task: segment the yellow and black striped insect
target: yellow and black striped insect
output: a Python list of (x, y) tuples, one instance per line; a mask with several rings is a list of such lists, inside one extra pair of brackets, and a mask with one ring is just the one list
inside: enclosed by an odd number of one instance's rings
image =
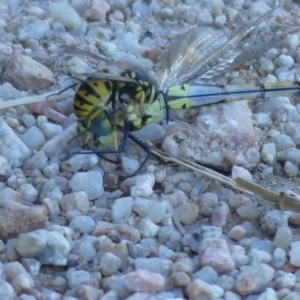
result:
[[(88, 145), (88, 151), (83, 151), (76, 153), (95, 153), (101, 155), (114, 153), (118, 155), (116, 162), (120, 162), (120, 153), (126, 151), (130, 138), (148, 153), (146, 160), (140, 165), (143, 166), (150, 154), (149, 149), (130, 132), (143, 128), (145, 124), (158, 121), (164, 118), (169, 119), (169, 109), (183, 109), (227, 101), (232, 101), (244, 99), (253, 99), (283, 95), (294, 95), (299, 93), (299, 82), (268, 84), (221, 85), (191, 84), (197, 79), (211, 79), (218, 76), (228, 69), (235, 67), (252, 58), (270, 47), (268, 42), (262, 43), (256, 48), (250, 47), (245, 50), (238, 49), (238, 43), (250, 33), (261, 23), (268, 18), (277, 7), (267, 13), (246, 26), (230, 38), (222, 30), (204, 26), (191, 29), (175, 41), (163, 58), (164, 64), (164, 73), (160, 81), (159, 87), (154, 83), (141, 71), (133, 69), (125, 69), (119, 75), (104, 73), (85, 74), (86, 78), (77, 86), (74, 98), (74, 111), (78, 118), (78, 130), (80, 135), (85, 135), (89, 139), (96, 140), (104, 147), (113, 145), (113, 149), (101, 150)], [(101, 57), (75, 49), (67, 49), (68, 53), (88, 56), (96, 59), (105, 60)], [(123, 137), (120, 148), (116, 132), (121, 132)], [(233, 53), (222, 60), (221, 56), (229, 51)], [(213, 67), (209, 66), (219, 59), (219, 63)]]

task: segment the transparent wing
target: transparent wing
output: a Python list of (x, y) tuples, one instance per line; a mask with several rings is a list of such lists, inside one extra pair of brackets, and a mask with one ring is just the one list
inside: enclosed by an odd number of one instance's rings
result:
[(101, 73), (84, 73), (76, 74), (76, 76), (72, 76), (77, 79), (78, 78), (86, 81), (92, 80), (111, 81), (121, 82), (128, 83), (138, 83), (138, 81), (132, 78), (130, 78), (116, 74), (108, 73), (102, 72), (104, 73), (99, 72)]
[[(228, 37), (222, 29), (218, 29), (206, 26), (197, 27), (192, 29), (173, 42), (168, 51), (163, 58), (163, 72), (160, 88), (164, 90), (171, 86), (178, 85), (184, 83), (189, 83), (197, 78), (202, 77), (210, 78), (213, 76), (217, 76), (222, 72), (228, 68), (244, 62), (250, 56), (243, 55), (241, 50), (236, 51), (239, 42), (249, 34), (261, 23), (269, 18), (278, 6), (276, 6), (268, 12), (243, 28), (231, 37)], [(227, 54), (223, 60), (219, 59), (225, 54)], [(267, 45), (262, 45), (262, 48), (265, 49)], [(212, 65), (217, 65), (213, 68), (209, 67)]]
[[(134, 70), (140, 71), (144, 74), (147, 74), (147, 70), (146, 70), (140, 65), (135, 64), (132, 62), (124, 62), (114, 61), (105, 57), (101, 55), (97, 55), (87, 51), (76, 48), (73, 48), (65, 46), (61, 46), (58, 50), (60, 54), (70, 54), (75, 56), (79, 56), (93, 59), (99, 62), (104, 62), (107, 67), (116, 67), (117, 69), (115, 72), (120, 74), (121, 72), (129, 69)], [(120, 81), (131, 83), (135, 83), (138, 81), (124, 77), (119, 76), (119, 78), (116, 74), (110, 73), (101, 72), (99, 73), (81, 73), (82, 75), (86, 75), (92, 77), (99, 76), (93, 79), (105, 80)]]

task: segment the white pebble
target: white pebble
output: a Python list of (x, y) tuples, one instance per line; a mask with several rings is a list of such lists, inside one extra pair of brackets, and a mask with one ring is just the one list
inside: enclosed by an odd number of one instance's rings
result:
[(95, 199), (99, 197), (103, 194), (104, 190), (103, 185), (103, 178), (101, 173), (97, 171), (89, 171), (87, 172), (78, 172), (74, 174), (74, 175), (69, 182), (69, 186), (73, 193), (74, 192), (82, 191), (87, 194), (89, 199)]
[(75, 9), (66, 2), (49, 2), (47, 7), (49, 12), (55, 21), (61, 22), (67, 29), (71, 29), (75, 27), (78, 27), (82, 22), (82, 21)]

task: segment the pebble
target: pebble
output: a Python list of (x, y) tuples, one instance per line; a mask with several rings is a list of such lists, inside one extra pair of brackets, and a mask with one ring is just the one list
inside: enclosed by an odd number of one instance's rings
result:
[(187, 287), (191, 284), (191, 280), (189, 276), (186, 273), (182, 272), (174, 272), (169, 276), (168, 281), (171, 285), (181, 287)]
[(125, 179), (121, 184), (120, 187), (123, 191), (124, 190), (130, 189), (130, 194), (133, 198), (140, 197), (144, 197), (146, 198), (152, 195), (153, 191), (153, 187), (155, 182), (155, 178), (153, 174), (142, 174), (144, 175), (139, 175), (129, 178)]
[(82, 21), (78, 14), (69, 3), (65, 2), (49, 2), (47, 8), (47, 9), (54, 20), (59, 22), (63, 24), (67, 29), (72, 29), (81, 25)]
[(271, 232), (271, 233), (275, 233), (278, 227), (284, 226), (288, 226), (288, 215), (281, 211), (276, 210), (272, 210), (272, 211), (267, 212), (267, 214), (263, 217), (261, 221), (262, 225), (261, 225), (263, 230), (267, 230)]
[(296, 146), (294, 142), (290, 136), (283, 134), (278, 134), (273, 137), (274, 142), (276, 147), (276, 151), (282, 151), (291, 148), (296, 148)]
[(137, 197), (134, 202), (133, 207), (133, 211), (137, 213), (138, 215), (142, 217), (149, 218), (153, 223), (157, 224), (161, 222), (165, 216), (167, 212), (167, 207), (165, 203), (166, 202), (162, 202), (155, 200), (150, 200), (139, 197)]
[(49, 140), (55, 136), (63, 131), (63, 129), (61, 125), (55, 124), (48, 122), (46, 122), (42, 125), (41, 129), (43, 133), (47, 140)]
[(66, 274), (68, 285), (70, 288), (74, 288), (81, 284), (90, 282), (91, 276), (87, 271), (80, 270), (76, 270), (73, 268), (69, 268), (66, 273)]
[(0, 128), (2, 140), (2, 144), (0, 150), (0, 155), (5, 157), (9, 163), (13, 168), (22, 166), (25, 161), (30, 157), (31, 152), (30, 150), (6, 123), (1, 117), (0, 119)]
[(6, 82), (1, 85), (0, 84), (0, 88), (1, 98), (4, 100), (16, 99), (24, 97), (24, 95), (10, 83), (8, 82)]
[(3, 79), (11, 83), (15, 87), (20, 90), (30, 91), (37, 92), (48, 87), (53, 84), (54, 80), (54, 76), (52, 72), (48, 68), (29, 57), (19, 54), (15, 54), (9, 61), (6, 65), (3, 74)]
[(216, 194), (214, 193), (205, 193), (201, 195), (200, 195), (196, 201), (197, 206), (198, 205), (200, 214), (206, 216), (211, 216), (212, 212), (212, 211), (214, 208), (218, 203), (218, 199)]
[(245, 269), (241, 270), (241, 271), (236, 278), (236, 288), (238, 292), (242, 295), (248, 295), (252, 293), (257, 293), (264, 290), (267, 286), (268, 282), (265, 278), (264, 273), (261, 266), (257, 265), (258, 266), (245, 266)]
[(284, 268), (283, 267), (287, 261), (287, 256), (285, 250), (284, 250), (280, 248), (276, 248), (274, 251), (272, 259), (272, 266), (276, 269)]
[(269, 115), (269, 114), (260, 112), (262, 113), (253, 114), (253, 117), (254, 121), (259, 128), (262, 129), (268, 128), (272, 126), (273, 122)]
[(244, 219), (248, 220), (252, 220), (257, 219), (260, 215), (260, 209), (257, 207), (253, 205), (243, 205), (236, 209), (237, 214)]
[(28, 292), (34, 288), (34, 282), (32, 278), (28, 272), (26, 270), (20, 263), (16, 261), (17, 262), (10, 262), (5, 264), (4, 269), (4, 273), (8, 281), (12, 286), (17, 294), (23, 292)]
[(29, 273), (29, 274), (33, 276), (37, 276), (39, 274), (41, 266), (41, 264), (37, 259), (33, 258), (22, 258), (21, 261), (22, 264), (26, 269)]
[(273, 242), (276, 247), (279, 248), (286, 250), (288, 248), (289, 248), (293, 240), (293, 236), (290, 227), (286, 226), (282, 226), (284, 227), (279, 227), (277, 228), (275, 236)]
[(67, 256), (70, 251), (70, 245), (68, 241), (60, 234), (56, 232), (47, 231), (43, 229), (40, 229), (35, 231), (30, 232), (19, 235), (16, 241), (15, 247), (19, 254), (24, 257), (30, 257), (37, 258), (42, 264), (59, 266), (63, 266), (67, 264)]
[(290, 68), (294, 65), (294, 61), (292, 57), (287, 55), (281, 54), (278, 58), (277, 62), (280, 67), (286, 67)]
[(88, 234), (92, 232), (95, 228), (96, 225), (94, 220), (89, 216), (78, 215), (73, 218), (69, 225), (70, 228), (76, 232)]
[(284, 288), (291, 289), (293, 288), (296, 282), (296, 278), (294, 274), (290, 273), (287, 273), (277, 278), (276, 279), (276, 288), (279, 290)]
[(155, 292), (160, 291), (164, 288), (165, 284), (165, 281), (163, 276), (159, 274), (144, 270), (141, 269), (134, 272), (127, 273), (125, 276), (124, 281), (125, 286), (128, 291), (133, 292)]
[(157, 236), (159, 230), (159, 226), (158, 226), (152, 222), (153, 221), (147, 218), (142, 218), (137, 225), (137, 229), (138, 229), (142, 237), (147, 238), (153, 238)]
[(36, 201), (38, 198), (38, 192), (36, 188), (30, 184), (25, 184), (27, 183), (23, 184), (18, 188), (18, 191), (21, 195), (22, 200), (26, 202), (32, 203)]
[(101, 273), (105, 276), (110, 276), (114, 274), (118, 271), (121, 266), (121, 264), (122, 262), (120, 258), (113, 254), (108, 252), (109, 253), (106, 253), (101, 257), (100, 262), (99, 264)]
[(30, 158), (24, 162), (23, 168), (26, 170), (32, 170), (36, 169), (43, 170), (47, 165), (48, 158), (47, 157), (43, 151), (39, 151)]
[(20, 203), (16, 201), (5, 200), (5, 197), (2, 196), (1, 206), (5, 214), (0, 214), (0, 237), (5, 239), (12, 236), (15, 236), (23, 232), (27, 232), (35, 229), (43, 227), (45, 222), (48, 218), (47, 210), (44, 206), (34, 205), (33, 206)]
[(200, 299), (214, 299), (222, 297), (224, 294), (224, 290), (220, 287), (216, 285), (212, 285), (207, 283), (206, 282), (199, 279), (197, 279), (190, 284), (187, 289), (187, 293), (189, 297), (189, 299), (193, 300)]
[(6, 281), (2, 279), (0, 279), (0, 298), (4, 300), (7, 300), (14, 299), (16, 296), (14, 289), (14, 288), (11, 284)]
[(172, 261), (167, 259), (152, 257), (154, 258), (137, 258), (134, 262), (135, 269), (142, 269), (150, 271), (148, 272), (158, 273), (166, 277), (170, 275), (171, 273)]
[(131, 216), (134, 203), (134, 199), (131, 197), (124, 197), (115, 200), (112, 206), (112, 214), (111, 216), (114, 223), (121, 223), (125, 221), (126, 222), (130, 217)]
[(299, 168), (295, 165), (292, 163), (288, 161), (286, 161), (284, 165), (284, 170), (288, 178), (289, 177), (293, 177), (297, 176), (299, 172)]
[(226, 202), (222, 201), (220, 201), (218, 205), (214, 207), (213, 211), (212, 209), (211, 220), (211, 225), (218, 227), (225, 227), (227, 220), (230, 215), (230, 210), (229, 206)]
[(242, 239), (246, 235), (246, 231), (245, 228), (240, 225), (238, 225), (234, 226), (228, 233), (228, 236), (232, 239), (236, 241), (238, 241)]
[(265, 300), (278, 299), (277, 296), (276, 292), (271, 288), (267, 288), (258, 298), (258, 300)]
[(214, 238), (204, 238), (201, 242), (199, 249), (199, 257), (201, 265), (209, 265), (213, 267), (217, 272), (222, 273), (230, 272), (234, 270), (235, 264), (232, 258), (226, 241), (222, 239)]
[(175, 208), (175, 211), (179, 219), (183, 224), (188, 225), (193, 223), (197, 218), (199, 214), (199, 209), (197, 205), (192, 203), (186, 203), (180, 205)]
[(289, 261), (293, 266), (298, 267), (300, 266), (300, 258), (298, 254), (299, 252), (300, 245), (300, 241), (296, 241), (298, 242), (292, 242), (291, 244), (291, 248), (289, 252)]
[(202, 280), (210, 284), (216, 284), (219, 278), (219, 276), (218, 274), (213, 267), (212, 267), (208, 265), (203, 267), (200, 270), (192, 274), (192, 281), (194, 281), (198, 279)]
[(104, 294), (103, 290), (97, 288), (89, 285), (81, 284), (79, 286), (75, 288), (74, 292), (73, 292), (75, 297), (77, 297), (77, 299), (102, 299), (103, 294)]
[(69, 182), (69, 186), (72, 192), (78, 192), (82, 191), (85, 192), (88, 197), (88, 199), (95, 199), (99, 197), (104, 193), (103, 182), (103, 178), (101, 173), (97, 171), (90, 171), (86, 172), (79, 172), (75, 173), (73, 177), (71, 178)]
[(26, 25), (19, 30), (18, 33), (18, 37), (19, 41), (23, 43), (29, 40), (30, 39), (40, 40), (44, 38), (46, 34), (50, 31), (50, 27), (49, 20), (37, 20), (27, 25)]
[(273, 165), (276, 160), (276, 148), (274, 143), (266, 143), (265, 145), (264, 143), (261, 153), (261, 157), (263, 162), (269, 165)]

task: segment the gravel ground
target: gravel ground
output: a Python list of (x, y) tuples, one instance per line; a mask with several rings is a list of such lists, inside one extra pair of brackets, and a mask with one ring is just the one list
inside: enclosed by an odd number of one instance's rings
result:
[[(95, 155), (76, 155), (68, 160), (64, 160), (74, 149), (67, 143), (76, 133), (76, 118), (72, 111), (72, 96), (61, 101), (51, 100), (41, 103), (2, 109), (0, 120), (0, 194), (0, 299), (17, 299), (28, 300), (41, 299), (164, 300), (168, 299), (285, 300), (300, 299), (300, 247), (299, 234), (300, 216), (297, 212), (277, 210), (273, 204), (254, 196), (239, 192), (178, 165), (165, 163), (152, 156), (138, 176), (126, 178), (138, 169), (145, 155), (138, 146), (131, 145), (125, 153), (120, 166), (108, 162)], [(241, 0), (185, 1), (167, 1), (93, 0), (41, 1), (1, 0), (0, 5), (0, 55), (2, 78), (0, 94), (3, 101), (41, 94), (66, 88), (73, 82), (68, 75), (95, 71), (95, 61), (78, 56), (66, 55), (59, 50), (62, 45), (100, 54), (119, 62), (143, 67), (153, 77), (162, 72), (161, 57), (173, 40), (194, 26), (215, 25), (228, 34), (269, 11), (276, 4), (270, 0), (255, 2)], [(275, 192), (290, 190), (299, 195), (300, 139), (300, 107), (295, 98), (279, 96), (250, 103), (242, 101), (174, 112), (168, 125), (152, 124), (136, 135), (151, 140), (164, 139), (162, 146), (168, 153), (210, 165), (228, 174), (235, 165), (234, 171)], [(295, 1), (280, 7), (245, 41), (244, 46), (270, 39), (270, 49), (242, 66), (223, 75), (216, 83), (242, 84), (252, 82), (272, 83), (298, 80), (300, 58), (299, 4)], [(271, 44), (273, 38), (281, 42)]]

